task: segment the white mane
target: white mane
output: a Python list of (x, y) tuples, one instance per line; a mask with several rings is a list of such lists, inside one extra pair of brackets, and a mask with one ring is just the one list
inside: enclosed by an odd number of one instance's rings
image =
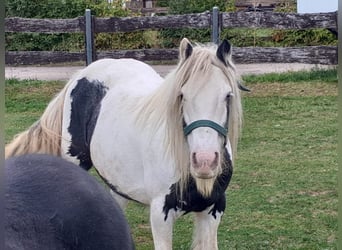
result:
[(153, 93), (139, 103), (139, 107), (136, 111), (137, 122), (139, 126), (144, 127), (148, 124), (152, 131), (156, 131), (161, 127), (165, 127), (165, 147), (171, 159), (174, 159), (174, 163), (181, 176), (181, 188), (187, 183), (189, 172), (189, 159), (190, 161), (188, 146), (183, 131), (183, 123), (182, 104), (180, 96), (182, 86), (187, 83), (195, 94), (205, 83), (211, 72), (211, 67), (215, 66), (221, 69), (224, 74), (227, 78), (225, 82), (230, 85), (233, 92), (233, 98), (230, 106), (228, 135), (232, 148), (233, 155), (235, 155), (242, 121), (242, 112), (240, 94), (237, 83), (235, 68), (231, 58), (227, 58), (227, 67), (217, 58), (216, 54), (217, 46), (213, 45), (209, 46), (197, 45), (189, 57), (180, 61), (176, 69), (167, 76), (164, 83)]

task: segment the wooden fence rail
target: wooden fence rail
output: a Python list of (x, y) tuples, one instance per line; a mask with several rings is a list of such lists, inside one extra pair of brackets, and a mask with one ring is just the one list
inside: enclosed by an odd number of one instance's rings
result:
[(233, 28), (237, 27), (256, 28), (262, 28), (285, 29), (301, 29), (324, 28), (329, 28), (333, 29), (337, 28), (337, 12), (326, 13), (304, 14), (290, 13), (268, 12), (230, 12), (228, 13), (222, 13), (222, 19), (223, 28)]
[(58, 33), (83, 33), (85, 29), (85, 22), (84, 17), (79, 17), (72, 19), (42, 19), (28, 18), (10, 17), (5, 19), (5, 32), (11, 32), (34, 33), (51, 33), (49, 34)]
[[(281, 13), (269, 12), (227, 12), (225, 13), (220, 13), (220, 24), (221, 28), (263, 28), (286, 29), (307, 29), (318, 28), (337, 29), (337, 12), (314, 14)], [(212, 21), (212, 12), (205, 12), (198, 14), (174, 15), (147, 17), (101, 18), (93, 17), (92, 22), (93, 33), (112, 32), (128, 32), (140, 30), (168, 28), (210, 28)], [(313, 46), (311, 47), (287, 48), (263, 47), (248, 47), (234, 48), (233, 57), (237, 63), (294, 62), (317, 64), (337, 64), (337, 47), (333, 46)], [(43, 33), (85, 33), (85, 17), (79, 17), (72, 19), (34, 19), (13, 17), (5, 19), (5, 32), (23, 32), (28, 33), (32, 32)], [(86, 61), (86, 52), (34, 51), (17, 52), (11, 51), (6, 51), (5, 56), (6, 64), (10, 65), (21, 64), (41, 64), (80, 61)], [(97, 52), (94, 57), (98, 59), (106, 57), (119, 58), (130, 57), (145, 61), (158, 60), (172, 60), (177, 59), (178, 54), (177, 49), (144, 49), (140, 50), (121, 50)]]

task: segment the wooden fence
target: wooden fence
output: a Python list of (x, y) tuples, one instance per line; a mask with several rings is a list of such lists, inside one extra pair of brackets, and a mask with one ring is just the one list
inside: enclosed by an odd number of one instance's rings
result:
[[(271, 12), (225, 12), (219, 14), (219, 24), (221, 29), (232, 28), (261, 28), (284, 29), (309, 29), (316, 28), (337, 29), (337, 12), (313, 14), (279, 13)], [(236, 63), (292, 63), (329, 64), (333, 65), (337, 64), (337, 46), (309, 46), (307, 47), (234, 47), (233, 57)], [(211, 11), (198, 14), (176, 15), (159, 16), (149, 17), (99, 18), (92, 16), (91, 29), (94, 34), (105, 32), (128, 32), (140, 30), (168, 28), (211, 28), (213, 17)], [(5, 32), (26, 32), (49, 33), (86, 33), (86, 24), (85, 17), (79, 17), (72, 19), (33, 19), (12, 17), (5, 19)], [(86, 61), (86, 48), (84, 52), (40, 51), (6, 51), (5, 56), (5, 61), (7, 65), (19, 65), (38, 64), (57, 63), (81, 61)], [(93, 60), (107, 57), (114, 58), (134, 58), (144, 61), (152, 61), (173, 60), (178, 58), (178, 49), (141, 49), (137, 50), (93, 51)]]

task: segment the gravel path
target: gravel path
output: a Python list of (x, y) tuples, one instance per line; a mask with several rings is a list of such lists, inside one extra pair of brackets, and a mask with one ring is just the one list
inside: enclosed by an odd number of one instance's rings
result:
[[(60, 80), (67, 81), (71, 76), (84, 67), (85, 66), (22, 66), (20, 67), (5, 67), (5, 75), (6, 79), (9, 78), (26, 79), (49, 80)], [(240, 64), (236, 65), (237, 70), (239, 74), (243, 75), (250, 74), (261, 74), (275, 72), (284, 72), (305, 70), (309, 70), (315, 68), (330, 68), (335, 66), (321, 65), (317, 65), (303, 64), (294, 63), (290, 64)], [(177, 66), (175, 65), (151, 65), (160, 75), (164, 76)]]

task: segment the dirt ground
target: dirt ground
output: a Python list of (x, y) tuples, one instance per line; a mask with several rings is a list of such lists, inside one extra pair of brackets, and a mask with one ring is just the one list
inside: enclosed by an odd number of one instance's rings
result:
[[(86, 66), (22, 66), (18, 67), (5, 67), (5, 75), (6, 79), (10, 78), (25, 79), (50, 80), (59, 80), (64, 81), (68, 80), (71, 76), (81, 69), (82, 69)], [(334, 66), (322, 65), (317, 65), (305, 64), (293, 63), (291, 64), (237, 64), (236, 66), (238, 73), (242, 75), (251, 74), (261, 74), (275, 72), (287, 72), (305, 70), (309, 70), (315, 68), (330, 68)], [(151, 65), (161, 76), (164, 76), (177, 66), (175, 65)]]
[(283, 96), (281, 97), (288, 96), (316, 96), (314, 97), (321, 96), (338, 96), (338, 88), (337, 84), (327, 84), (324, 82), (309, 82), (305, 83), (301, 82), (299, 83), (292, 83), (288, 84), (284, 83), (272, 83), (262, 84), (264, 83), (251, 84), (247, 87), (252, 90), (248, 94), (248, 96), (256, 96), (260, 97), (275, 96)]

